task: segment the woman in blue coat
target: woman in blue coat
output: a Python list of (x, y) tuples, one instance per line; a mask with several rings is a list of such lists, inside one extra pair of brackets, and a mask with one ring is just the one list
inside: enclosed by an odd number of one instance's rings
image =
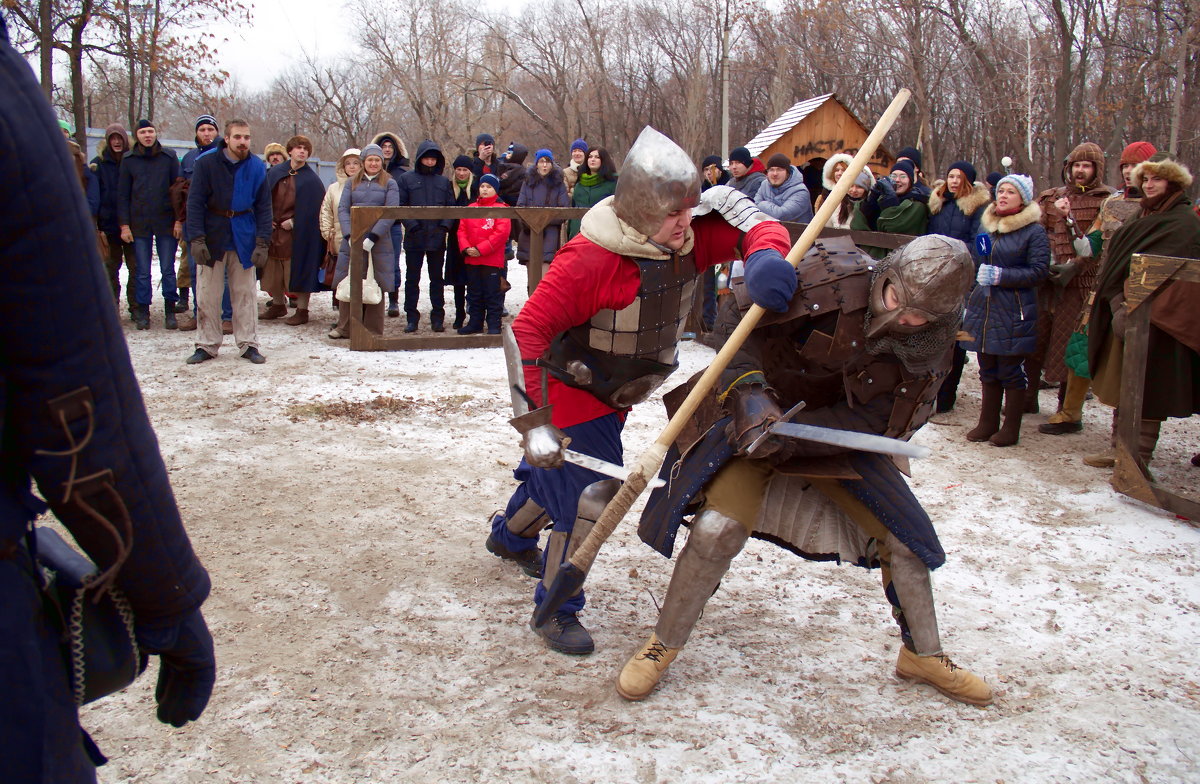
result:
[[(978, 258), (977, 286), (969, 295), (963, 328), (970, 337), (962, 341), (963, 348), (977, 352), (982, 388), (982, 404), (979, 423), (965, 435), (971, 441), (988, 441), (997, 446), (1010, 446), (1018, 442), (1027, 384), (1024, 368), (1025, 356), (1033, 352), (1037, 341), (1036, 325), (1038, 314), (1036, 288), (1048, 275), (1050, 256), (1049, 242), (1040, 224), (1041, 210), (1034, 201), (1033, 181), (1025, 175), (1014, 174), (1004, 177), (997, 185), (995, 203), (987, 207), (981, 219), (981, 228), (991, 237), (991, 252)], [(1000, 423), (1002, 397), (1004, 413), (1003, 428)]]

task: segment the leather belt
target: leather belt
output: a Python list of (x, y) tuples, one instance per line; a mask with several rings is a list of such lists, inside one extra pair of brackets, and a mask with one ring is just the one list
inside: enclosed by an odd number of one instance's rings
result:
[(231, 218), (240, 215), (247, 214), (251, 212), (249, 209), (240, 211), (226, 210), (220, 210), (210, 207), (209, 208), (209, 212), (216, 215), (227, 218)]

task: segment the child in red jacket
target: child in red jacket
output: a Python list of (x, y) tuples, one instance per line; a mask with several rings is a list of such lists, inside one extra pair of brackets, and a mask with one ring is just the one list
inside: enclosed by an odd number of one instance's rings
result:
[[(501, 276), (505, 263), (505, 247), (509, 237), (511, 221), (507, 218), (464, 218), (459, 221), (458, 240), (466, 266), (468, 323), (457, 330), (459, 334), (476, 334), (482, 332), (486, 316), (487, 334), (500, 334), (503, 303)], [(480, 177), (478, 200), (469, 206), (489, 207), (498, 206), (499, 179), (490, 173)]]

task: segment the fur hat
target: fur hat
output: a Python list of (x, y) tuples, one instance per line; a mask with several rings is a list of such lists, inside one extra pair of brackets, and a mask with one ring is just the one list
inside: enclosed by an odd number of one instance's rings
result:
[(790, 171), (792, 164), (790, 159), (782, 153), (775, 153), (767, 160), (767, 168), (779, 168)]
[(589, 149), (589, 146), (585, 140), (581, 138), (577, 138), (571, 143), (570, 152), (573, 152), (578, 149), (586, 153)]
[(499, 179), (494, 175), (489, 173), (482, 176), (479, 181), (479, 185), (487, 184), (498, 191), (499, 189)]
[(957, 169), (961, 171), (967, 179), (969, 185), (973, 184), (976, 180), (977, 174), (975, 167), (970, 162), (964, 161), (956, 161), (948, 167), (947, 172)]
[(846, 153), (837, 153), (826, 160), (823, 165), (822, 174), (822, 184), (825, 189), (832, 191), (836, 183), (833, 181), (833, 174), (836, 167), (840, 164), (847, 168), (853, 159), (852, 156)]
[(1140, 188), (1146, 177), (1152, 174), (1178, 186), (1181, 190), (1185, 190), (1193, 184), (1193, 177), (1189, 169), (1170, 153), (1160, 152), (1150, 157), (1147, 161), (1138, 164), (1131, 173), (1131, 180), (1134, 185)]
[(534, 159), (535, 165), (541, 158), (548, 158), (554, 164), (554, 156), (552, 152), (549, 148), (541, 148), (535, 154)]
[(209, 114), (203, 114), (196, 118), (194, 126), (194, 130), (198, 131), (201, 125), (210, 125), (219, 130), (219, 126), (215, 117)]
[(1136, 141), (1126, 146), (1120, 155), (1119, 165), (1131, 164), (1136, 165), (1150, 159), (1154, 155), (1159, 151), (1151, 143), (1144, 141)]
[(916, 183), (916, 178), (914, 162), (910, 160), (899, 160), (891, 167), (890, 171), (903, 171), (908, 177), (911, 183)]
[(476, 149), (481, 145), (489, 144), (494, 145), (495, 141), (493, 136), (485, 132), (477, 135), (475, 142)]
[(453, 162), (452, 168), (472, 168), (472, 162), (471, 158), (465, 155), (458, 155)]
[(914, 147), (904, 147), (897, 153), (896, 158), (899, 159), (907, 159), (913, 162), (915, 168), (921, 168), (922, 158), (921, 153)]
[(1001, 178), (997, 183), (996, 188), (1005, 183), (1011, 184), (1019, 193), (1021, 197), (1023, 206), (1029, 204), (1034, 199), (1034, 184), (1031, 178), (1022, 174), (1010, 174)]
[(378, 157), (382, 160), (386, 160), (382, 149), (380, 145), (372, 143), (362, 148), (360, 156), (364, 161), (370, 156), (374, 156)]
[(874, 186), (875, 180), (875, 176), (868, 166), (864, 168), (855, 179), (854, 184), (868, 191)]
[(264, 149), (263, 156), (264, 160), (273, 153), (278, 153), (286, 157), (287, 155), (287, 150), (280, 143), (272, 142), (267, 145)]
[(745, 166), (750, 167), (753, 165), (753, 157), (745, 146), (732, 149), (729, 155), (729, 161), (732, 162), (736, 161), (741, 163)]

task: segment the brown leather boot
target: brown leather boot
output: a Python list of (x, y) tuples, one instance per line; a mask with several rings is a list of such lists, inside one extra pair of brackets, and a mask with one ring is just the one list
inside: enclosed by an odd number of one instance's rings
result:
[(286, 319), (283, 323), (293, 326), (301, 325), (307, 323), (309, 319), (309, 313), (308, 309), (302, 308), (297, 308), (294, 314)]
[(1000, 429), (1000, 415), (1003, 392), (1002, 387), (997, 383), (983, 383), (982, 388), (982, 400), (980, 416), (977, 426), (966, 434), (967, 440), (974, 442), (986, 441)]
[(189, 313), (182, 313), (177, 318), (177, 322), (179, 331), (193, 331), (197, 329), (197, 323), (195, 318)]
[(277, 304), (273, 302), (258, 316), (258, 320), (271, 320), (283, 317), (287, 315), (287, 304)]
[(1162, 422), (1159, 420), (1141, 419), (1138, 443), (1139, 454), (1144, 463), (1148, 464), (1151, 462), (1160, 432)]
[(988, 440), (995, 446), (1004, 447), (1015, 445), (1019, 440), (1021, 423), (1025, 410), (1026, 389), (1005, 389), (1004, 416), (1004, 422), (1000, 429)]

